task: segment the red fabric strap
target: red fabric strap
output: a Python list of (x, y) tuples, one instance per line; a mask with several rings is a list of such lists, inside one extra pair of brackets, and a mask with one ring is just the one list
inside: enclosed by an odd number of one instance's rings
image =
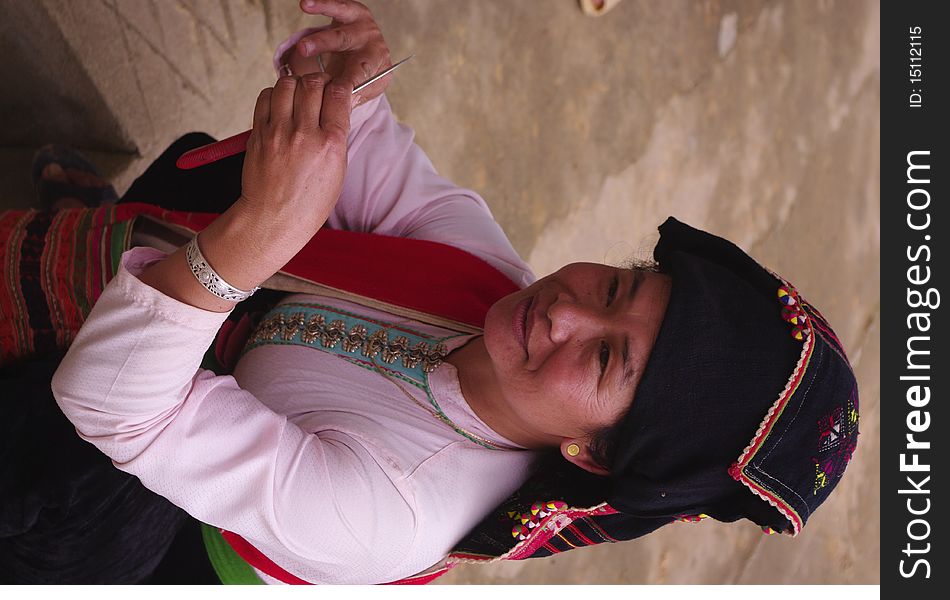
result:
[[(482, 328), (487, 310), (499, 299), (519, 289), (508, 277), (481, 259), (461, 249), (437, 242), (323, 228), (280, 272), (399, 306), (454, 320)], [(196, 232), (201, 231), (216, 218), (216, 214), (169, 211), (150, 205), (132, 203), (116, 205), (119, 218), (147, 214)]]
[(310, 583), (291, 574), (272, 561), (240, 536), (231, 532), (222, 529), (221, 533), (226, 542), (233, 548), (238, 555), (255, 568), (284, 583), (292, 585), (309, 585)]

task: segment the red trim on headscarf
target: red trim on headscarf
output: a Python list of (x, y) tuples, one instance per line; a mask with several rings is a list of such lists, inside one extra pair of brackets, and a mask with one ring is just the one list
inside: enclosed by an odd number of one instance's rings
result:
[(800, 357), (788, 382), (776, 401), (770, 409), (751, 442), (743, 451), (738, 460), (727, 469), (728, 474), (735, 480), (746, 486), (755, 494), (774, 507), (792, 523), (792, 536), (798, 535), (805, 523), (791, 505), (780, 496), (761, 485), (746, 474), (745, 470), (764, 443), (792, 397), (796, 392), (803, 379), (815, 347), (815, 335), (812, 331), (805, 339)]
[[(580, 518), (615, 514), (619, 511), (607, 504), (604, 504), (592, 509), (581, 509), (573, 508), (552, 513), (531, 530), (526, 539), (520, 542), (503, 557), (510, 560), (519, 560), (528, 558), (562, 530)], [(564, 525), (550, 528), (546, 527), (547, 523), (553, 520), (564, 520)], [(449, 556), (462, 556), (461, 554), (454, 553)]]

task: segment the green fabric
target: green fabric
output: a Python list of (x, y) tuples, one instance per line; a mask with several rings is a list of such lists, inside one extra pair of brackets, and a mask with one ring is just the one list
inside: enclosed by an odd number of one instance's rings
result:
[[(121, 256), (131, 245), (131, 232), (134, 219), (123, 222), (119, 222), (112, 225), (113, 229), (111, 239), (110, 257), (111, 261), (113, 275), (118, 273), (118, 268), (121, 261)], [(114, 218), (110, 211), (109, 218), (110, 220)]]
[(201, 527), (204, 544), (211, 563), (221, 582), (226, 585), (265, 585), (250, 565), (238, 555), (222, 536), (219, 529), (203, 523)]

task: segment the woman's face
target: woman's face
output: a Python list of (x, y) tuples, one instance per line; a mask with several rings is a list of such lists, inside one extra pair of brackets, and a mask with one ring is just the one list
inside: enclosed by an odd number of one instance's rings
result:
[(614, 424), (629, 407), (663, 319), (670, 292), (669, 276), (646, 271), (623, 269), (588, 263), (574, 263), (501, 300), (491, 307), (486, 318), (485, 344), (506, 403), (513, 414), (545, 435), (562, 438), (582, 438), (599, 429)]

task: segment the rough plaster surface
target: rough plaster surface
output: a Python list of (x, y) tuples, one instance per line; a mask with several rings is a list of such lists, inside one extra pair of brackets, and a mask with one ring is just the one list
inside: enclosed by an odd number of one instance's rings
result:
[[(833, 322), (851, 357), (861, 386), (861, 441), (844, 482), (796, 540), (762, 535), (752, 524), (676, 524), (635, 542), (579, 550), (550, 559), (455, 568), (441, 583), (878, 583), (879, 554), (879, 90), (879, 4), (865, 0), (623, 2), (604, 18), (584, 18), (574, 0), (462, 1), (434, 0), (370, 1), (396, 58), (415, 51), (418, 57), (397, 75), (388, 95), (398, 116), (416, 129), (418, 140), (442, 174), (483, 194), (515, 245), (541, 275), (575, 259), (620, 263), (631, 256), (648, 258), (658, 224), (669, 214), (729, 237), (796, 284)], [(299, 13), (294, 2), (273, 0), (0, 0), (0, 73), (5, 87), (0, 99), (0, 182), (4, 207), (30, 205), (29, 156), (43, 142), (60, 141), (85, 150), (123, 190), (168, 143), (187, 131), (204, 130), (219, 138), (247, 128), (257, 91), (273, 82), (269, 59), (276, 43), (294, 29), (317, 22)]]

